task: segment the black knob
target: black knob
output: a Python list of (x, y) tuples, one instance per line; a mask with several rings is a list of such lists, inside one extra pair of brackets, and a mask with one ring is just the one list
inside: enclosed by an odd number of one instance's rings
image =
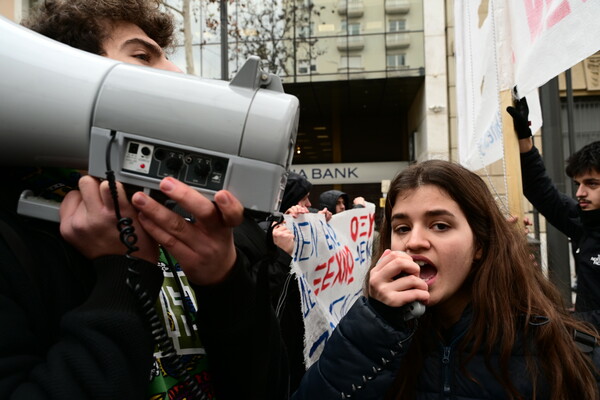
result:
[(194, 170), (195, 172), (198, 176), (203, 178), (207, 176), (210, 171), (210, 167), (208, 164), (204, 163), (199, 163), (195, 165)]
[(172, 171), (178, 171), (181, 169), (183, 162), (181, 158), (175, 157), (171, 157), (167, 159), (165, 163), (167, 168)]

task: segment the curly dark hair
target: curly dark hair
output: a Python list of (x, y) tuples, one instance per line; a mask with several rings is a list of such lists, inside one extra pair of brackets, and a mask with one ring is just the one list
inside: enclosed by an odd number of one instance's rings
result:
[(595, 141), (585, 146), (575, 153), (570, 156), (567, 161), (566, 174), (571, 178), (590, 172), (595, 171), (600, 173), (600, 141)]
[(160, 2), (156, 0), (44, 0), (32, 9), (29, 16), (20, 23), (26, 27), (43, 35), (81, 50), (100, 55), (105, 54), (101, 44), (110, 36), (111, 21), (123, 21), (132, 23), (138, 26), (163, 49), (167, 52), (172, 51), (174, 44), (174, 24), (172, 16), (160, 9)]

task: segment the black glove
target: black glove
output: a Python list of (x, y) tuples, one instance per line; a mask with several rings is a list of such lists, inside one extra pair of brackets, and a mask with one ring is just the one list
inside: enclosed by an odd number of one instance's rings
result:
[(531, 123), (528, 118), (529, 111), (526, 99), (524, 96), (521, 100), (515, 100), (515, 107), (509, 106), (506, 110), (511, 116), (513, 119), (513, 125), (519, 139), (526, 139), (532, 136), (531, 128), (529, 127)]

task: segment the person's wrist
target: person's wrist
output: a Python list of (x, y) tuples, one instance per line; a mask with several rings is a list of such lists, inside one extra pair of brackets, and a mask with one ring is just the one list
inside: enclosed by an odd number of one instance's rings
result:
[(519, 139), (519, 149), (520, 153), (525, 153), (530, 151), (533, 147), (533, 142), (532, 137), (528, 137), (523, 139)]
[(233, 270), (237, 262), (237, 253), (232, 243), (232, 247), (224, 251), (221, 256), (212, 258), (210, 262), (206, 260), (201, 264), (190, 267), (182, 264), (182, 268), (188, 280), (194, 284), (200, 286), (216, 285), (226, 280), (231, 271)]
[(531, 138), (532, 137), (532, 133), (530, 128), (529, 127), (529, 122), (527, 121), (523, 121), (521, 125), (517, 128), (515, 127), (516, 132), (519, 140)]

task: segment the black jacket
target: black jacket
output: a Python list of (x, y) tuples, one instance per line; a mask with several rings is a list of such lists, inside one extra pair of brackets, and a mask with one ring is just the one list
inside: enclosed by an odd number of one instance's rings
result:
[(534, 207), (545, 217), (547, 221), (564, 234), (571, 239), (578, 275), (577, 286), (576, 311), (583, 312), (600, 309), (600, 210), (582, 211), (576, 201), (570, 197), (558, 191), (547, 175), (543, 162), (538, 150), (534, 147), (531, 151), (521, 154), (521, 165), (524, 194)]
[(291, 272), (292, 257), (268, 241), (266, 233), (260, 225), (247, 216), (243, 223), (234, 229), (234, 237), (236, 245), (249, 259), (251, 268), (250, 273), (253, 278), (258, 280), (260, 262), (272, 251), (273, 259), (266, 264), (266, 279), (259, 291), (264, 295), (268, 294), (270, 303), (276, 312), (282, 337), (285, 344), (289, 364), (290, 384), (290, 392), (295, 391), (306, 370), (304, 360), (304, 328), (299, 287), (297, 279)]
[[(403, 358), (410, 347), (412, 328), (405, 324), (397, 330), (391, 326), (363, 297), (358, 300), (340, 323), (327, 343), (320, 358), (307, 372), (298, 391), (294, 395), (293, 400), (348, 398), (357, 399), (382, 399), (393, 382)], [(444, 334), (445, 340), (434, 337), (432, 351), (425, 357), (416, 382), (416, 399), (444, 399), (465, 400), (484, 399), (508, 399), (506, 391), (486, 366), (483, 354), (478, 353), (465, 364), (466, 374), (462, 372), (460, 360), (466, 355), (460, 353), (457, 345), (471, 322), (472, 315), (468, 306), (459, 321)], [(526, 398), (532, 398), (532, 384), (528, 377), (523, 349), (518, 340), (509, 363), (510, 378), (516, 389)], [(538, 400), (551, 398), (543, 381), (538, 383)], [(600, 366), (600, 350), (595, 348), (592, 356), (596, 366)], [(491, 365), (497, 365), (498, 355), (492, 354)]]
[[(15, 202), (5, 196), (0, 203), (0, 222), (10, 230), (9, 237), (0, 234), (0, 399), (144, 399), (149, 381), (149, 374), (153, 361), (154, 339), (146, 317), (140, 310), (139, 300), (126, 283), (128, 260), (122, 256), (109, 256), (90, 261), (83, 258), (60, 237), (57, 224), (21, 217), (12, 212)], [(248, 271), (252, 269), (245, 255), (239, 252), (236, 265), (224, 283), (208, 287), (194, 287), (198, 305), (197, 320), (202, 341), (206, 347), (212, 373), (216, 380), (216, 392), (220, 400), (247, 398), (279, 400), (288, 396), (287, 364), (276, 319), (270, 305), (262, 300)], [(136, 262), (141, 286), (149, 295), (150, 304), (154, 304), (162, 283), (163, 272), (150, 262)]]
[[(6, 211), (0, 211), (0, 220), (11, 227), (15, 233), (11, 240), (20, 240), (30, 258), (8, 245), (5, 239), (0, 240), (0, 399), (110, 399), (123, 398), (142, 399), (147, 387), (150, 368), (153, 362), (153, 338), (138, 307), (138, 300), (126, 284), (127, 259), (120, 256), (103, 257), (91, 262), (84, 259), (60, 238), (57, 225), (18, 217)], [(141, 283), (155, 301), (162, 282), (162, 272), (153, 265), (140, 261), (137, 266), (140, 272)]]

